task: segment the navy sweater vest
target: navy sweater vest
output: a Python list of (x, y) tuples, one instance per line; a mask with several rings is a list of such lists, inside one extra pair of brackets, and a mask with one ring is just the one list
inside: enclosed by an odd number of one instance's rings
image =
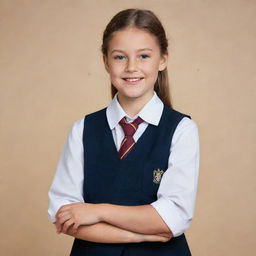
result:
[[(106, 116), (106, 108), (85, 116), (83, 140), (84, 150), (84, 185), (83, 192), (85, 202), (92, 203), (106, 203), (129, 206), (150, 204), (157, 199), (157, 191), (161, 180), (161, 176), (168, 167), (168, 161), (173, 134), (178, 124), (184, 116), (192, 118), (166, 106), (164, 106), (163, 112), (158, 126), (149, 124), (145, 131), (138, 140), (131, 151), (125, 159), (120, 160)], [(127, 249), (130, 256), (187, 256), (191, 255), (184, 233), (178, 237), (171, 238), (168, 242), (117, 243), (98, 243), (75, 239), (73, 245), (71, 252), (71, 256), (121, 256)]]

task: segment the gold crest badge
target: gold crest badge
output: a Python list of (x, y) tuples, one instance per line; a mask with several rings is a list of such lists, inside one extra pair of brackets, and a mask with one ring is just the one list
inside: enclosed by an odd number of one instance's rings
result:
[(159, 169), (154, 170), (153, 173), (153, 182), (157, 184), (159, 184), (161, 180), (162, 176), (164, 172), (164, 171), (158, 168)]

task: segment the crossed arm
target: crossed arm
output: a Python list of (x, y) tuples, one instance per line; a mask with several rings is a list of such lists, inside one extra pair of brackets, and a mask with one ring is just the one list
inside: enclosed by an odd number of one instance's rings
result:
[(157, 212), (151, 205), (129, 206), (124, 206), (109, 204), (72, 203), (61, 207), (56, 214), (56, 227), (57, 233), (63, 233), (80, 239), (94, 242), (109, 243), (120, 243), (139, 242), (154, 241), (165, 242), (171, 239), (172, 233)]

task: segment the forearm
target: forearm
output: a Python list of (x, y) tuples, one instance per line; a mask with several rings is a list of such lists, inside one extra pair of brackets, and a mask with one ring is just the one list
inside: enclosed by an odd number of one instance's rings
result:
[(165, 233), (172, 237), (172, 233), (168, 227), (164, 222), (153, 206), (149, 205), (129, 206), (124, 206), (109, 204), (103, 204), (102, 206), (103, 208), (101, 212), (101, 221), (106, 222), (117, 227), (134, 232), (144, 234), (154, 234)]
[(66, 234), (74, 237), (79, 239), (93, 242), (106, 243), (129, 243), (150, 242), (148, 241), (155, 242), (165, 242), (169, 240), (169, 237), (165, 236), (164, 234), (154, 235), (146, 235), (140, 234), (119, 228), (107, 223), (100, 222), (92, 225), (84, 225), (79, 227), (77, 232), (74, 234), (69, 231)]

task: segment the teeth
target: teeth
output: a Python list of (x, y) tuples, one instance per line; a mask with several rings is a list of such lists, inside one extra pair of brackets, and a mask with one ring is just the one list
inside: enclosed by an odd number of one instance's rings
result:
[(139, 78), (126, 78), (124, 79), (132, 82), (139, 81), (141, 79)]

